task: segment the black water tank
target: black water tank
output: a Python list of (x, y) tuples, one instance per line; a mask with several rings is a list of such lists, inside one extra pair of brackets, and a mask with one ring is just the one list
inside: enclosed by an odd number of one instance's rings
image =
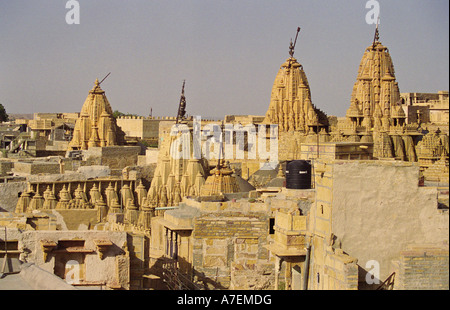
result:
[(310, 161), (302, 160), (295, 160), (293, 161), (288, 161), (286, 165), (286, 188), (293, 189), (311, 189), (311, 165)]

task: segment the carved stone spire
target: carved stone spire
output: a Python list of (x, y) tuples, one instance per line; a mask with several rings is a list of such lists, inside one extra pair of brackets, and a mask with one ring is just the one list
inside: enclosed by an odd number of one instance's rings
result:
[[(364, 126), (368, 132), (375, 126), (380, 130), (388, 131), (392, 121), (391, 114), (398, 113), (397, 104), (400, 98), (400, 92), (395, 77), (394, 66), (387, 47), (383, 46), (379, 40), (378, 24), (372, 46), (367, 47), (361, 61), (357, 77), (351, 97), (351, 105), (347, 112), (347, 116), (358, 126)], [(376, 126), (377, 124), (381, 124), (381, 126)]]
[(100, 82), (96, 79), (95, 84), (92, 90), (90, 90), (81, 110), (80, 115), (76, 122), (74, 130), (74, 135), (69, 145), (69, 149), (86, 149), (90, 147), (105, 146), (120, 145), (124, 145), (124, 138), (125, 134), (117, 124), (113, 116), (112, 117), (113, 112), (109, 102), (100, 86)]
[(176, 122), (177, 124), (185, 118), (186, 110), (186, 100), (184, 91), (185, 85), (185, 81), (183, 81), (182, 89), (179, 106)]
[[(290, 57), (281, 65), (274, 82), (272, 90), (270, 104), (264, 120), (264, 124), (279, 124), (279, 132), (298, 131), (306, 133), (311, 129), (315, 131), (319, 128), (328, 127), (328, 121), (325, 114), (319, 110), (312, 104), (310, 88), (306, 75), (301, 64), (293, 57), (295, 45), (297, 38), (296, 36), (295, 42), (290, 44)], [(300, 30), (298, 27), (297, 34)]]

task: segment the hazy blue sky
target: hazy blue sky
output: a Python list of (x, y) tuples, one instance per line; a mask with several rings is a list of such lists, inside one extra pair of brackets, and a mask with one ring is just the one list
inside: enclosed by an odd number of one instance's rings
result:
[[(375, 26), (366, 24), (366, 0), (175, 0), (80, 0), (80, 25), (66, 24), (66, 0), (0, 0), (0, 101), (9, 113), (62, 112), (79, 112), (96, 78), (100, 79), (112, 72), (102, 85), (114, 110), (147, 116), (151, 107), (155, 116), (176, 116), (182, 83), (186, 78), (187, 114), (222, 117), (227, 114), (243, 114), (264, 115), (269, 105), (271, 88), (278, 69), (288, 56), (289, 40), (295, 36), (296, 28), (301, 27), (295, 56), (303, 66), (309, 81), (314, 104), (329, 115), (343, 116), (349, 106), (350, 96), (364, 49), (372, 43)], [(396, 76), (401, 92), (435, 92), (449, 89), (449, 0), (380, 0), (380, 41), (389, 48), (394, 64)]]

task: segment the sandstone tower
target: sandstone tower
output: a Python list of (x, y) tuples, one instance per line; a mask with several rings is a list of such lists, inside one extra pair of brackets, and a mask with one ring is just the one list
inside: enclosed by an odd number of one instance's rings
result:
[(418, 124), (406, 125), (406, 116), (403, 109), (398, 84), (396, 80), (394, 66), (388, 48), (379, 41), (379, 34), (377, 26), (372, 44), (366, 48), (360, 63), (356, 81), (353, 87), (349, 108), (346, 113), (348, 134), (351, 141), (374, 142), (373, 153), (374, 158), (394, 158), (400, 160), (413, 161), (417, 160), (415, 145), (417, 138), (422, 135), (418, 130)]
[(80, 116), (77, 120), (75, 125), (73, 137), (69, 145), (69, 150), (85, 150), (91, 147), (100, 147), (120, 145), (124, 145), (124, 133), (119, 126), (117, 126), (116, 121), (113, 116), (113, 112), (104, 91), (101, 88), (98, 79), (96, 79), (94, 88), (90, 90), (81, 110)]
[[(194, 139), (193, 126), (188, 123), (185, 118), (186, 100), (184, 91), (185, 81), (183, 83), (177, 118), (172, 127), (170, 136), (161, 145), (157, 164), (154, 175), (146, 199), (147, 206), (154, 212), (155, 208), (161, 208), (175, 206), (179, 204), (184, 196), (198, 196), (205, 181), (208, 168), (208, 164), (204, 158), (196, 158), (193, 153), (198, 153), (198, 149), (194, 151), (197, 146), (193, 143)], [(158, 216), (161, 212), (155, 212)]]
[(404, 125), (405, 115), (401, 106), (401, 101), (399, 89), (395, 76), (394, 66), (388, 48), (382, 45), (379, 41), (378, 29), (376, 29), (375, 39), (372, 45), (366, 48), (360, 64), (357, 79), (354, 85), (351, 97), (351, 104), (346, 114), (358, 131), (364, 130), (368, 132), (372, 130), (388, 132), (391, 126), (400, 126)]
[[(279, 132), (297, 131), (307, 133), (327, 126), (327, 120), (326, 115), (312, 104), (310, 88), (306, 75), (301, 64), (293, 57), (295, 45), (291, 41), (289, 54), (291, 55), (281, 66), (277, 74), (272, 88), (270, 104), (264, 120), (264, 124), (279, 124)], [(297, 28), (297, 36), (300, 29), (301, 28)]]

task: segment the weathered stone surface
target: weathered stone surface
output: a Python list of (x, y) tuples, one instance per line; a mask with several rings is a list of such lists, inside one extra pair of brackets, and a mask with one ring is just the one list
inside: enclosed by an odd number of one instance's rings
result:
[(100, 83), (96, 79), (94, 88), (90, 91), (81, 110), (80, 116), (75, 123), (74, 134), (72, 139), (69, 144), (69, 149), (74, 150), (86, 150), (91, 147), (99, 147), (119, 145), (124, 145), (124, 133), (117, 124), (115, 118), (112, 116), (113, 112), (104, 91), (100, 87)]
[(419, 171), (417, 164), (410, 164), (398, 162), (374, 162), (338, 161), (333, 166), (333, 170), (332, 211), (332, 232), (341, 239), (343, 249), (352, 256), (357, 257), (363, 269), (368, 260), (377, 260), (380, 264), (382, 280), (389, 276), (390, 261), (396, 257), (400, 251), (405, 249), (408, 244), (415, 243), (433, 243), (438, 244), (449, 243), (449, 218), (448, 213), (439, 212), (437, 208), (437, 188), (418, 187)]

